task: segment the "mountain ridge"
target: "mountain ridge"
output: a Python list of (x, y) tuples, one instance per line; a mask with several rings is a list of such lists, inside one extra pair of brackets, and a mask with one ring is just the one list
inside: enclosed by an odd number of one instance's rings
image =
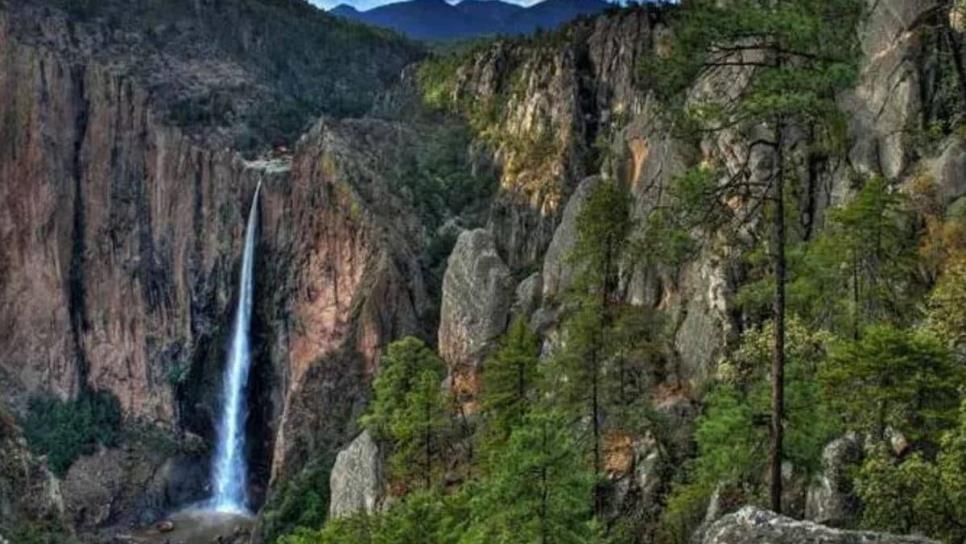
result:
[(360, 10), (348, 4), (340, 4), (327, 12), (331, 15), (397, 31), (414, 39), (427, 40), (448, 40), (490, 35), (529, 35), (539, 29), (549, 30), (582, 16), (597, 15), (614, 5), (604, 0), (548, 0), (526, 7), (499, 0), (465, 0), (456, 4), (450, 4), (442, 0), (409, 0), (402, 2), (393, 3), (366, 10)]

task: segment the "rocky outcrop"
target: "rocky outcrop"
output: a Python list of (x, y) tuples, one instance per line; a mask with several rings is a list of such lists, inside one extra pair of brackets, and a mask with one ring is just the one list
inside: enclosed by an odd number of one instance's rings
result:
[(479, 364), (487, 349), (492, 347), (492, 342), (506, 330), (508, 312), (513, 301), (514, 291), (513, 281), (510, 270), (498, 255), (493, 237), (486, 229), (477, 229), (461, 233), (449, 258), (443, 282), (439, 336), (439, 354), (452, 366), (475, 366)]
[(805, 516), (809, 520), (832, 526), (849, 526), (852, 522), (857, 520), (861, 512), (861, 504), (852, 487), (850, 471), (860, 464), (864, 456), (863, 445), (857, 437), (850, 435), (835, 440), (828, 444), (822, 452), (822, 469), (815, 482), (808, 488), (806, 501)]
[(439, 335), (439, 353), (450, 367), (449, 384), (455, 395), (464, 403), (471, 404), (479, 388), (478, 369), (486, 355), (493, 347), (495, 341), (506, 329), (514, 292), (514, 286), (511, 271), (499, 256), (492, 236), (485, 228), (462, 232), (449, 258), (443, 281)]
[(318, 123), (301, 141), (294, 156), (289, 189), (276, 197), (266, 195), (265, 207), (275, 211), (263, 218), (269, 246), (276, 248), (270, 260), (278, 266), (277, 278), (284, 278), (260, 304), (280, 307), (269, 327), (278, 334), (273, 345), (281, 357), (281, 411), (273, 458), (273, 478), (284, 478), (298, 470), (313, 454), (335, 450), (344, 440), (368, 393), (367, 382), (377, 367), (380, 350), (391, 340), (410, 334), (429, 336), (424, 325), (430, 323), (432, 311), (417, 251), (423, 234), (413, 212), (393, 193), (391, 171), (412, 158), (407, 155), (416, 136), (400, 125), (376, 121), (323, 121)]
[(473, 119), (475, 127), (486, 136), (498, 164), (502, 165), (501, 188), (492, 209), (489, 226), (508, 265), (516, 271), (537, 264), (550, 242), (566, 202), (580, 181), (598, 170), (598, 135), (609, 133), (642, 108), (646, 96), (633, 84), (639, 60), (651, 52), (663, 28), (659, 9), (640, 8), (572, 24), (562, 31), (553, 47), (534, 46), (524, 41), (499, 41), (473, 54), (456, 72), (446, 100), (458, 110), (461, 104), (472, 103), (472, 111), (486, 113)]
[(939, 193), (941, 204), (949, 206), (966, 195), (966, 143), (958, 136), (953, 136), (943, 143), (939, 156), (931, 160), (928, 165), (928, 172), (933, 178)]
[(542, 276), (542, 297), (545, 302), (551, 302), (564, 295), (571, 286), (577, 275), (577, 266), (570, 261), (569, 257), (578, 241), (577, 221), (585, 202), (589, 199), (595, 187), (601, 179), (597, 177), (591, 177), (582, 181), (568, 202), (558, 226), (544, 257)]
[(750, 543), (789, 544), (939, 544), (934, 541), (925, 538), (910, 536), (900, 536), (881, 533), (839, 530), (814, 523), (798, 521), (747, 505), (736, 512), (723, 517), (711, 525), (704, 534), (700, 542), (704, 544), (746, 544)]
[(362, 433), (337, 455), (330, 478), (329, 518), (347, 517), (357, 513), (375, 513), (382, 498), (385, 483), (383, 477), (382, 457), (378, 445), (368, 430)]

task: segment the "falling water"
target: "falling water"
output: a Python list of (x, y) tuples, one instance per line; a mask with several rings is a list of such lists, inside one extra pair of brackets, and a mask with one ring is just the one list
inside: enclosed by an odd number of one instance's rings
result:
[(250, 362), (249, 334), (252, 308), (255, 237), (258, 198), (260, 190), (260, 183), (254, 194), (247, 222), (237, 304), (228, 360), (223, 381), (223, 407), (217, 431), (217, 445), (213, 468), (214, 480), (214, 490), (210, 506), (215, 510), (225, 512), (242, 512), (247, 511), (245, 443), (244, 428), (245, 416), (244, 395), (248, 378)]

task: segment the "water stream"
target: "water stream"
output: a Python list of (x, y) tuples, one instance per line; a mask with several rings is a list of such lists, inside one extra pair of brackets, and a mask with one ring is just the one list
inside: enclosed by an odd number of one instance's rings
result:
[(247, 512), (247, 465), (245, 457), (245, 394), (251, 361), (250, 346), (250, 329), (253, 293), (254, 257), (256, 237), (257, 209), (260, 187), (260, 183), (254, 194), (247, 222), (238, 292), (238, 299), (227, 363), (224, 376), (222, 396), (223, 404), (217, 430), (216, 452), (213, 462), (213, 492), (210, 502), (210, 508), (219, 512), (238, 513)]

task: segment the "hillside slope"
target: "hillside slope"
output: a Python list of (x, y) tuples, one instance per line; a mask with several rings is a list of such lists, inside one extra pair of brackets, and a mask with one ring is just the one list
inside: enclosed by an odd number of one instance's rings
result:
[(300, 0), (243, 0), (235, 2), (176, 0), (99, 1), (61, 0), (39, 3), (27, 0), (9, 0), (4, 12), (15, 41), (53, 49), (77, 62), (97, 61), (109, 66), (115, 74), (132, 78), (151, 95), (152, 108), (168, 121), (205, 140), (246, 150), (274, 144), (291, 143), (322, 113), (338, 116), (359, 116), (367, 111), (377, 93), (396, 79), (402, 67), (422, 57), (419, 48), (396, 35), (333, 17)]

